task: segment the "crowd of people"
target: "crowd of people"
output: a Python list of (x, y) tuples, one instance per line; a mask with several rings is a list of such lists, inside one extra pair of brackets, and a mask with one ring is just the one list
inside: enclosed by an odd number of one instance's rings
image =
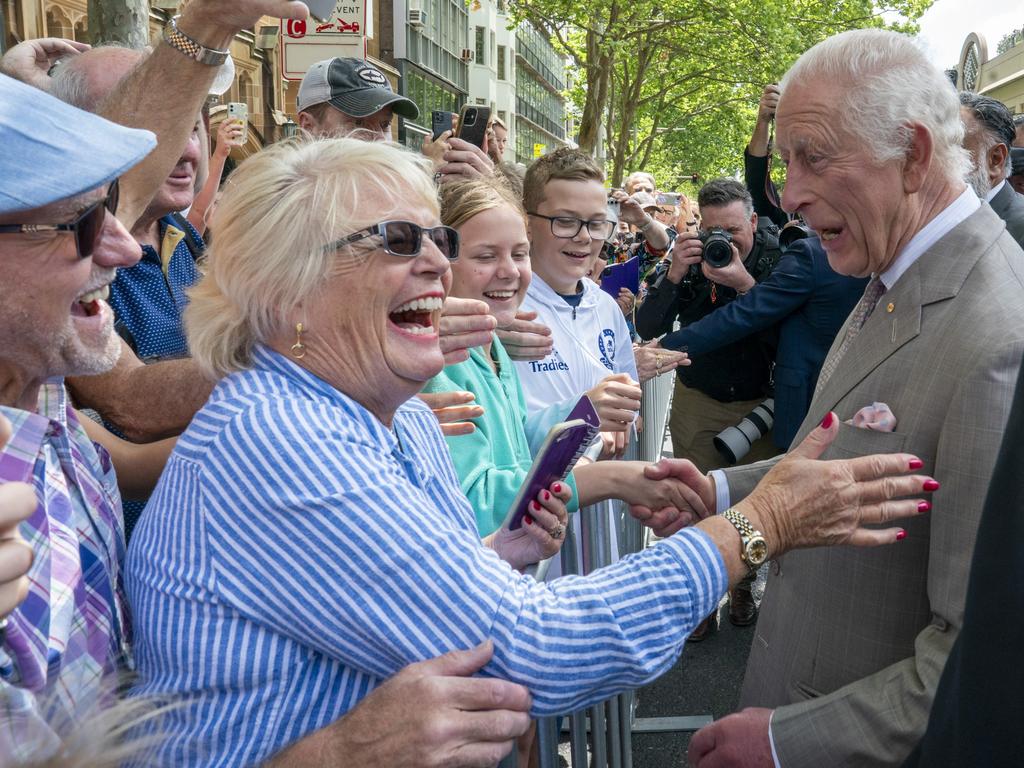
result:
[[(986, 652), (989, 592), (1022, 565), (1005, 547), (1020, 524), (1003, 502), (1020, 494), (1008, 426), (1024, 418), (1014, 393), (1024, 346), (1024, 201), (1013, 188), (1015, 118), (995, 100), (954, 90), (907, 36), (875, 30), (843, 33), (814, 46), (764, 95), (744, 160), (746, 180), (711, 179), (692, 200), (639, 171), (610, 191), (602, 166), (580, 149), (559, 148), (523, 169), (502, 162), (505, 125), (492, 124), (481, 147), (445, 131), (415, 152), (390, 142), (393, 115), (415, 118), (419, 110), (365, 60), (334, 58), (312, 66), (298, 93), (300, 136), (269, 146), (220, 177), (243, 126), (222, 121), (212, 153), (207, 95), (234, 35), (267, 15), (305, 17), (301, 2), (191, 0), (150, 51), (42, 39), (17, 45), (0, 62), (0, 481), (0, 765), (491, 766), (513, 751), (530, 765), (535, 718), (570, 713), (657, 678), (712, 629), (726, 594), (732, 623), (756, 626), (739, 711), (696, 733), (688, 757), (694, 766), (860, 766), (974, 764), (1010, 765), (1022, 746), (1010, 701), (981, 715), (981, 680), (1022, 638), (1017, 625)], [(657, 542), (585, 575), (561, 572), (558, 556), (584, 515), (623, 511), (651, 530)], [(510, 525), (510, 510), (548, 433), (585, 399), (593, 406), (597, 436), (567, 474), (530, 495), (521, 525)], [(675, 376), (670, 423), (674, 459), (625, 461), (650, 378)], [(638, 260), (634, 286), (605, 291), (605, 268)], [(747, 422), (745, 456), (723, 450), (720, 432)], [(768, 157), (775, 150), (788, 168), (781, 198), (772, 183)], [(771, 570), (760, 609), (750, 588), (759, 567)], [(1021, 675), (1005, 670), (1001, 692)]]

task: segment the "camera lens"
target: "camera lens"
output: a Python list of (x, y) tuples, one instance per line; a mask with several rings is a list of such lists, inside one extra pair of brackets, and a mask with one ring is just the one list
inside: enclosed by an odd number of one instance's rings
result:
[(720, 454), (733, 464), (743, 458), (749, 451), (753, 443), (768, 434), (774, 423), (774, 398), (768, 398), (756, 407), (736, 425), (728, 427), (713, 438), (713, 443)]
[(730, 262), (732, 258), (732, 252), (729, 241), (720, 235), (712, 234), (708, 239), (704, 246), (702, 257), (711, 267), (719, 268), (727, 266)]

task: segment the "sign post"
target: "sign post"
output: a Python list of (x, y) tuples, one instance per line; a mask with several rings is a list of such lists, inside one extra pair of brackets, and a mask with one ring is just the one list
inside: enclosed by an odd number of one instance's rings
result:
[(293, 81), (301, 81), (310, 66), (319, 61), (334, 57), (366, 58), (367, 8), (366, 0), (339, 0), (331, 17), (323, 22), (312, 18), (304, 20), (281, 20), (281, 34), (282, 78)]

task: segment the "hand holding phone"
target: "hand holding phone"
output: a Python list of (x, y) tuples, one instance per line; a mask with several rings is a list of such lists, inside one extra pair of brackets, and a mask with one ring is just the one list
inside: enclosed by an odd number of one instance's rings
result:
[(450, 111), (434, 110), (431, 115), (432, 137), (432, 141), (437, 141), (444, 132), (452, 130), (453, 122), (453, 115)]
[(248, 135), (248, 108), (246, 103), (228, 103), (228, 120), (233, 120), (239, 122), (242, 127), (242, 133), (238, 140), (239, 144), (243, 144), (247, 141)]
[(490, 115), (490, 108), (485, 106), (477, 106), (465, 105), (460, 112), (458, 138), (473, 144), (479, 148), (484, 149)]

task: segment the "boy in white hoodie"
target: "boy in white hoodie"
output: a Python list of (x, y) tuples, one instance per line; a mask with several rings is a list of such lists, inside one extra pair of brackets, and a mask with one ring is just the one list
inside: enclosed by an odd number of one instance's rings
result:
[(524, 203), (529, 216), (533, 278), (521, 309), (538, 313), (537, 321), (551, 328), (553, 350), (544, 360), (515, 362), (530, 413), (588, 393), (602, 417), (602, 431), (615, 436), (619, 454), (640, 404), (640, 390), (630, 335), (623, 315), (616, 302), (585, 276), (615, 224), (609, 219), (603, 171), (590, 156), (577, 150), (562, 148), (537, 160), (527, 171), (524, 186)]
[[(603, 171), (589, 155), (565, 147), (537, 160), (527, 171), (524, 186), (524, 203), (527, 210), (533, 277), (521, 309), (538, 313), (536, 321), (551, 328), (553, 351), (541, 361), (515, 361), (529, 414), (588, 394), (602, 419), (603, 456), (621, 456), (640, 405), (641, 392), (631, 339), (623, 313), (613, 299), (585, 277), (615, 224), (609, 219)], [(619, 558), (613, 511), (609, 513), (612, 559)], [(557, 558), (549, 573), (549, 578), (561, 573)], [(570, 527), (576, 526), (576, 515), (571, 516)]]

